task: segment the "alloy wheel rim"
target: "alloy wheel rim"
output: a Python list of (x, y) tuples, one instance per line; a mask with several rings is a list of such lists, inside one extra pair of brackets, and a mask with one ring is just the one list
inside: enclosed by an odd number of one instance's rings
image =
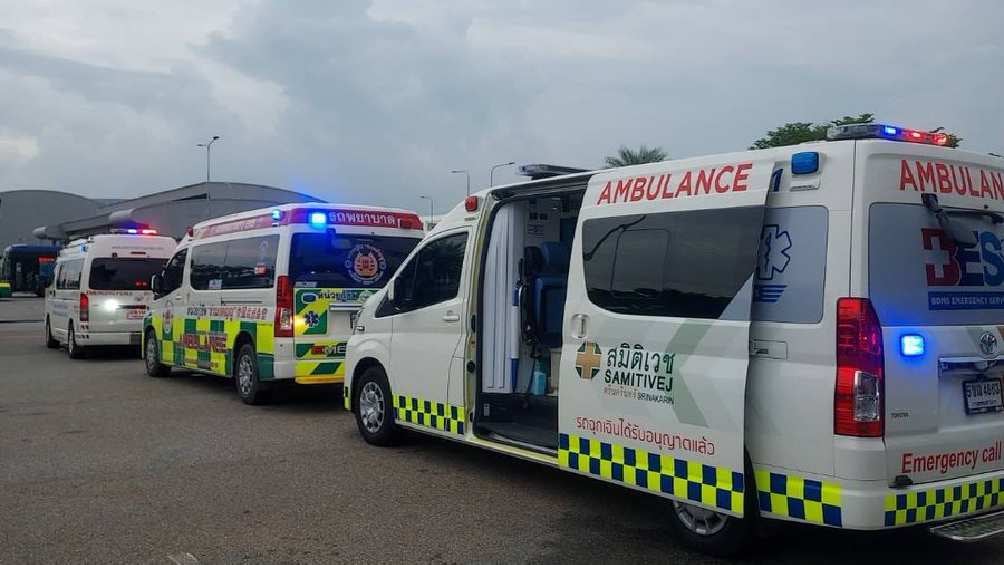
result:
[(72, 353), (75, 349), (75, 332), (72, 326), (71, 326), (68, 333), (67, 346), (68, 353)]
[(157, 361), (157, 357), (156, 344), (153, 339), (148, 338), (146, 348), (146, 362), (148, 370), (153, 370)]
[(385, 417), (386, 408), (384, 395), (382, 390), (375, 382), (367, 382), (360, 393), (359, 402), (359, 412), (360, 418), (364, 426), (369, 433), (375, 433), (379, 431), (383, 424)]
[(253, 370), (250, 358), (246, 355), (241, 357), (238, 367), (238, 384), (240, 392), (243, 396), (250, 396), (252, 388)]
[(719, 533), (725, 526), (727, 517), (723, 514), (714, 511), (689, 504), (678, 502), (674, 502), (674, 510), (677, 516), (687, 529), (701, 536), (709, 536)]

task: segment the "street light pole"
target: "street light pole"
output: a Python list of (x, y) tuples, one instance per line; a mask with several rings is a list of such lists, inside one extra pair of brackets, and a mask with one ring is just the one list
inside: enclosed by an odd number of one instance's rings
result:
[(490, 187), (494, 187), (494, 183), (493, 178), (495, 169), (499, 167), (514, 165), (515, 164), (514, 160), (509, 162), (497, 164), (492, 166), (490, 170)]
[(434, 202), (432, 198), (424, 195), (420, 195), (419, 198), (421, 199), (425, 199), (429, 201), (430, 209), (429, 221), (426, 223), (431, 225), (434, 220)]
[(208, 143), (200, 143), (195, 146), (200, 147), (204, 147), (206, 150), (206, 182), (209, 183), (211, 175), (211, 145), (221, 138), (215, 134)]
[(470, 175), (469, 171), (465, 169), (466, 170), (451, 170), (450, 172), (454, 174), (458, 174), (463, 173), (466, 177), (466, 195), (470, 197)]

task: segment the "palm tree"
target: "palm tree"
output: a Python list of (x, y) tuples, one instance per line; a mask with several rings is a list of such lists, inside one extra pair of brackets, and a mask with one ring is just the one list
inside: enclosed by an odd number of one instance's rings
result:
[(631, 165), (663, 161), (667, 159), (667, 153), (660, 147), (656, 147), (650, 148), (643, 144), (636, 151), (622, 145), (615, 156), (606, 156), (605, 161), (606, 166), (611, 168)]

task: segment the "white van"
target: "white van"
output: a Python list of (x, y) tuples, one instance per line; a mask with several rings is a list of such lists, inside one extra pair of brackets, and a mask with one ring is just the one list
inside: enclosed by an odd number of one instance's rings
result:
[(341, 204), (292, 204), (234, 214), (196, 224), (180, 244), (161, 274), (153, 278), (155, 296), (144, 330), (144, 358), (149, 376), (166, 376), (172, 366), (234, 378), (240, 399), (249, 404), (264, 402), (275, 382), (307, 384), (339, 383), (343, 381), (345, 345), (360, 304), (383, 285), (424, 234), (422, 222), (413, 211)]
[(969, 539), (1002, 531), (1002, 514), (985, 514), (1004, 505), (1004, 357), (1000, 345), (1004, 328), (1004, 160), (942, 147), (946, 136), (875, 124), (835, 127), (828, 142), (663, 162), (539, 180), (483, 190), (449, 213), (414, 251), (387, 287), (364, 304), (346, 358), (346, 402), (367, 442), (390, 444), (400, 428), (413, 429), (532, 460), (673, 500), (670, 522), (687, 542), (711, 552), (731, 553), (744, 546), (756, 516), (838, 528), (873, 530), (927, 523), (944, 536)]
[(135, 346), (139, 350), (143, 320), (152, 297), (150, 282), (153, 274), (160, 271), (176, 246), (175, 239), (158, 235), (154, 229), (128, 228), (72, 241), (59, 252), (53, 277), (45, 293), (44, 339), (47, 346), (54, 349), (65, 343), (67, 354), (72, 358), (80, 358), (90, 346)]

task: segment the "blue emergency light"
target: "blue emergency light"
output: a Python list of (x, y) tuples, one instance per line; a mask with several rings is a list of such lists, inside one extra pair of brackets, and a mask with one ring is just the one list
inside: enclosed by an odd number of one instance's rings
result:
[(947, 145), (950, 139), (948, 134), (940, 131), (928, 132), (885, 124), (869, 123), (838, 125), (830, 127), (827, 132), (827, 139), (831, 140), (876, 138), (897, 141), (943, 146)]
[(327, 226), (327, 214), (324, 212), (310, 212), (308, 218), (308, 222), (311, 227), (322, 228)]
[(905, 334), (900, 337), (900, 346), (901, 354), (905, 357), (916, 357), (924, 355), (926, 348), (925, 340), (923, 336), (916, 334)]
[(816, 173), (819, 169), (819, 152), (801, 152), (792, 154), (791, 159), (791, 172), (796, 175)]
[(271, 217), (273, 221), (279, 221), (281, 218), (281, 211), (277, 209), (273, 209), (271, 213)]

